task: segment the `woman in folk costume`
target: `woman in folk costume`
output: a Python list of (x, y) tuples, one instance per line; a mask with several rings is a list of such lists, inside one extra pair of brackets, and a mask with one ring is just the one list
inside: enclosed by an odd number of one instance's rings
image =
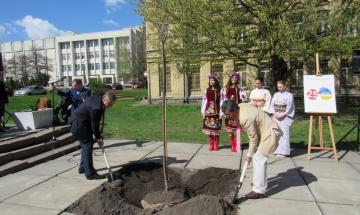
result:
[(208, 78), (209, 78), (209, 86), (204, 93), (202, 102), (201, 111), (203, 118), (203, 133), (209, 136), (209, 151), (218, 150), (219, 141), (219, 137), (221, 129), (220, 108), (220, 87), (218, 79), (215, 75), (211, 74)]
[(295, 113), (295, 107), (294, 102), (293, 95), (287, 91), (285, 86), (285, 82), (280, 80), (281, 81), (277, 81), (277, 86), (278, 92), (274, 94), (270, 107), (271, 113), (273, 114), (273, 118), (280, 128), (282, 132), (279, 142), (278, 146), (274, 154), (280, 157), (289, 156), (290, 154), (290, 128), (292, 124)]
[(270, 112), (269, 108), (270, 108), (271, 99), (271, 95), (269, 91), (263, 87), (264, 80), (260, 77), (257, 77), (255, 80), (255, 89), (251, 91), (250, 96), (250, 102), (255, 105), (257, 106), (261, 106), (263, 107), (262, 110), (268, 113)]
[[(228, 100), (232, 100), (239, 104), (243, 101), (241, 100), (246, 100), (247, 96), (245, 92), (241, 87), (239, 81), (239, 74), (235, 72), (231, 72), (229, 75), (229, 79), (227, 84), (225, 88), (222, 89), (221, 94), (221, 106), (224, 101)], [(236, 152), (236, 146), (235, 133), (238, 128), (240, 122), (236, 119), (231, 119), (225, 118), (225, 129), (227, 133), (228, 133), (230, 138), (231, 150), (232, 152)]]

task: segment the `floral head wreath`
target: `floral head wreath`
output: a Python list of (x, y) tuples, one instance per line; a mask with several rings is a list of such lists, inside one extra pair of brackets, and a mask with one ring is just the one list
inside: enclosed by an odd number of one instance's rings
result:
[(229, 73), (229, 78), (234, 77), (235, 77), (239, 78), (240, 74), (238, 72), (234, 71), (233, 71)]
[(208, 77), (209, 80), (212, 79), (218, 80), (218, 76), (214, 73), (215, 74), (210, 74)]

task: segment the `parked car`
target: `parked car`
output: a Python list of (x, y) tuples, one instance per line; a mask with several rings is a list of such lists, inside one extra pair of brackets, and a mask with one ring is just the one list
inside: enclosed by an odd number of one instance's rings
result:
[(144, 88), (145, 87), (145, 83), (141, 81), (140, 81), (136, 83), (133, 83), (132, 88), (135, 89), (140, 88)]
[(123, 90), (123, 86), (121, 84), (117, 83), (114, 83), (111, 85), (113, 90)]
[(47, 90), (40, 86), (29, 86), (24, 88), (23, 88), (19, 90), (16, 90), (14, 94), (16, 96), (33, 95), (43, 95), (47, 94)]

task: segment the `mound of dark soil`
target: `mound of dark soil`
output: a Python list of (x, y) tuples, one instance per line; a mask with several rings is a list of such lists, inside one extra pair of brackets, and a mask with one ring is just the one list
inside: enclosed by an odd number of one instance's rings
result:
[[(178, 214), (202, 214), (211, 215), (232, 214), (236, 212), (229, 203), (234, 196), (235, 191), (239, 175), (239, 171), (217, 168), (209, 168), (202, 170), (193, 170), (169, 168), (168, 171), (170, 191), (164, 191), (164, 182), (162, 166), (157, 163), (146, 163), (136, 162), (125, 166), (114, 174), (120, 179), (110, 183), (106, 182), (83, 196), (65, 210), (70, 213), (89, 215), (106, 214), (129, 215), (140, 215), (159, 214), (163, 215)], [(164, 203), (160, 208), (154, 209), (143, 209), (142, 203), (145, 201), (152, 204)]]

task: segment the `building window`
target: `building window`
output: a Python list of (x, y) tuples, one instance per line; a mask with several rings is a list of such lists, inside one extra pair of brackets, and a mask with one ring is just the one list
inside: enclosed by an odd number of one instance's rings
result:
[(81, 64), (81, 70), (84, 71), (85, 69), (85, 64)]
[(95, 69), (98, 70), (100, 70), (100, 64), (98, 63), (95, 64)]
[(93, 63), (89, 63), (91, 64), (88, 64), (88, 69), (90, 70), (94, 70), (95, 68)]
[(115, 62), (110, 62), (110, 69), (115, 69)]
[(320, 70), (321, 74), (330, 74), (329, 64), (329, 60), (322, 60), (324, 61), (320, 61)]
[(80, 53), (75, 53), (75, 59), (80, 59)]
[(109, 38), (107, 39), (102, 39), (102, 46), (106, 46), (113, 45), (113, 39)]
[(66, 60), (67, 58), (66, 59), (66, 54), (64, 53), (60, 56), (62, 56), (62, 60)]
[(212, 73), (217, 75), (218, 77), (219, 83), (221, 87), (223, 83), (223, 64), (215, 63), (213, 65), (212, 63), (211, 71)]
[(103, 52), (103, 56), (104, 58), (109, 56), (109, 52), (110, 51), (106, 50)]
[(352, 67), (351, 63), (350, 63), (345, 60), (341, 60), (341, 86), (345, 88), (349, 87), (353, 87), (354, 85), (354, 79), (352, 71)]
[(104, 77), (103, 79), (103, 83), (106, 84), (112, 84), (112, 78), (110, 77)]
[(80, 64), (75, 64), (75, 71), (79, 71), (80, 69)]
[(97, 51), (95, 51), (95, 58), (99, 58), (99, 52)]
[(81, 52), (81, 59), (85, 59), (85, 53), (83, 52)]
[(247, 77), (246, 68), (246, 64), (240, 63), (235, 63), (235, 71), (240, 73), (240, 78), (239, 82), (241, 85), (241, 87), (247, 87)]
[(61, 68), (62, 72), (66, 72), (67, 70), (67, 66), (66, 65), (62, 65)]
[(103, 63), (103, 69), (109, 69), (110, 67), (109, 63)]
[(70, 57), (70, 53), (67, 53), (67, 59), (70, 60), (71, 58)]
[(114, 50), (110, 50), (109, 53), (109, 55), (110, 57), (114, 57)]
[(67, 43), (60, 43), (60, 49), (68, 49), (69, 47), (69, 43), (65, 42)]
[(268, 69), (264, 69), (262, 70), (261, 71), (261, 76), (264, 80), (264, 84), (265, 88), (266, 86), (268, 87), (270, 83), (269, 82), (269, 77), (270, 73)]
[(195, 91), (196, 90), (200, 90), (200, 65), (191, 65), (190, 68), (190, 74), (189, 81), (190, 89)]
[(67, 68), (68, 72), (72, 71), (71, 65), (68, 65)]
[(89, 52), (88, 54), (88, 58), (93, 59), (94, 57), (94, 52)]
[[(166, 92), (171, 92), (171, 74), (170, 67), (166, 67)], [(162, 94), (163, 90), (163, 67), (159, 67), (159, 76), (160, 82), (159, 80), (160, 84), (160, 95)]]
[(98, 45), (98, 40), (94, 40), (94, 46), (97, 47)]
[(93, 47), (94, 46), (94, 42), (92, 41), (87, 41), (88, 45), (88, 47)]
[(74, 47), (77, 48), (83, 48), (84, 46), (84, 42), (82, 41), (76, 41), (78, 42), (74, 42)]

